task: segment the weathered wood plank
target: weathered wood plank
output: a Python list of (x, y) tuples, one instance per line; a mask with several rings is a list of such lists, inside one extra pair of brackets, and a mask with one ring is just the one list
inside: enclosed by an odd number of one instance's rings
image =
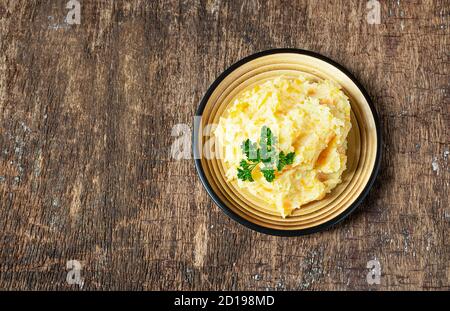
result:
[[(449, 20), (450, 8), (446, 0), (381, 1), (381, 25), (369, 25), (366, 21), (365, 1), (245, 1), (82, 1), (81, 25), (70, 25), (64, 22), (66, 1), (0, 1), (0, 289), (79, 289), (66, 283), (66, 262), (73, 259), (82, 262), (83, 289), (278, 289), (449, 289), (450, 270), (449, 237), (450, 212), (448, 198), (449, 174)], [(272, 47), (297, 47), (316, 51), (332, 58), (349, 68), (368, 90), (380, 114), (385, 141), (381, 173), (372, 192), (359, 210), (341, 225), (330, 231), (300, 238), (278, 238), (255, 233), (231, 221), (210, 200), (198, 181), (192, 160), (175, 160), (170, 157), (171, 129), (177, 123), (190, 124), (200, 98), (217, 75), (234, 62), (251, 53)], [(381, 285), (368, 285), (366, 262), (375, 258), (380, 261), (382, 270)]]

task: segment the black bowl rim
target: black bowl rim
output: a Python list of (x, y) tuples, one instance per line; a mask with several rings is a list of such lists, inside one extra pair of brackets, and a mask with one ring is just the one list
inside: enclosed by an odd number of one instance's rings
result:
[(380, 168), (381, 158), (382, 139), (379, 118), (372, 101), (365, 89), (349, 70), (327, 57), (315, 52), (307, 50), (295, 48), (275, 48), (261, 51), (243, 58), (232, 65), (219, 75), (211, 85), (202, 99), (196, 112), (196, 116), (202, 116), (205, 107), (211, 95), (220, 83), (233, 71), (244, 64), (257, 58), (269, 55), (281, 53), (290, 53), (306, 55), (314, 57), (324, 61), (339, 69), (352, 80), (362, 93), (368, 103), (375, 122), (377, 141), (377, 147), (375, 163), (370, 177), (362, 192), (350, 206), (344, 211), (332, 219), (322, 224), (309, 228), (293, 230), (285, 230), (268, 228), (251, 222), (243, 218), (234, 212), (223, 203), (213, 190), (205, 175), (201, 164), (201, 160), (198, 156), (197, 143), (198, 145), (198, 129), (196, 129), (194, 123), (194, 129), (192, 137), (192, 145), (196, 170), (203, 185), (209, 195), (216, 205), (229, 217), (239, 223), (255, 231), (266, 234), (278, 236), (300, 236), (320, 232), (338, 224), (351, 214), (362, 202), (368, 194), (374, 183)]

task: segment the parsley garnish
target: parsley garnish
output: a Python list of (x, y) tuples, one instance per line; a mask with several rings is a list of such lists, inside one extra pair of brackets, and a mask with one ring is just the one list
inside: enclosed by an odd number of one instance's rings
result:
[(264, 177), (268, 182), (272, 182), (275, 178), (275, 168), (273, 167), (276, 161), (276, 168), (279, 172), (287, 165), (293, 164), (293, 161), (295, 157), (295, 152), (292, 152), (285, 154), (282, 150), (278, 155), (274, 146), (276, 142), (276, 138), (269, 127), (263, 126), (261, 130), (260, 142), (259, 143), (259, 149), (257, 143), (251, 142), (249, 138), (242, 143), (241, 148), (247, 160), (243, 159), (240, 163), (240, 167), (236, 170), (238, 171), (237, 176), (240, 180), (253, 182), (254, 180), (251, 174), (253, 170), (259, 163), (263, 163), (263, 167), (260, 169)]
[(268, 182), (272, 182), (275, 178), (275, 170), (273, 169), (268, 168), (264, 168), (260, 170), (262, 172), (264, 177)]
[(295, 152), (291, 152), (287, 154), (285, 154), (282, 150), (279, 154), (277, 166), (277, 170), (280, 171), (284, 168), (284, 166), (292, 164), (295, 157)]

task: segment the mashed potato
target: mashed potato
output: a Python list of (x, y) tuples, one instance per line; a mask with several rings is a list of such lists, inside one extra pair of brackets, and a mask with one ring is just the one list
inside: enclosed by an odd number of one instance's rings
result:
[[(222, 116), (214, 133), (229, 182), (236, 180), (238, 188), (245, 189), (266, 202), (268, 207), (278, 211), (283, 218), (290, 215), (293, 210), (313, 201), (321, 199), (341, 182), (341, 175), (346, 167), (347, 135), (351, 127), (350, 118), (350, 105), (347, 97), (336, 84), (328, 80), (314, 81), (303, 76), (295, 78), (281, 77), (266, 81), (240, 94)], [(247, 138), (254, 142), (259, 142), (262, 126), (268, 126), (276, 136), (277, 150), (285, 152), (295, 152), (294, 162), (275, 174), (276, 178), (271, 182), (266, 181), (259, 168), (252, 171), (253, 182), (237, 179), (237, 169), (245, 156), (240, 146)]]

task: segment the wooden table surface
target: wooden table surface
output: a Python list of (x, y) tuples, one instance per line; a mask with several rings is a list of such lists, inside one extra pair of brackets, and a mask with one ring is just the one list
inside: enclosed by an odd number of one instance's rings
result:
[[(367, 23), (366, 1), (349, 0), (279, 1), (81, 1), (81, 23), (72, 25), (67, 20), (66, 0), (26, 1), (0, 0), (0, 289), (41, 289), (74, 290), (85, 289), (178, 290), (331, 290), (363, 289), (380, 290), (450, 290), (449, 144), (450, 55), (449, 51), (450, 5), (447, 0), (381, 1), (381, 25)], [(282, 238), (256, 233), (232, 221), (215, 206), (201, 185), (191, 159), (174, 160), (169, 149), (175, 140), (173, 129), (178, 124), (190, 124), (200, 99), (217, 76), (231, 64), (252, 53), (273, 47), (296, 47), (318, 52), (333, 59), (348, 68), (367, 89), (379, 113), (384, 137), (381, 171), (372, 191), (357, 211), (335, 229), (299, 238)], [(80, 261), (83, 286), (66, 282), (68, 260)], [(378, 260), (381, 266), (381, 284), (367, 284), (367, 261)]]

